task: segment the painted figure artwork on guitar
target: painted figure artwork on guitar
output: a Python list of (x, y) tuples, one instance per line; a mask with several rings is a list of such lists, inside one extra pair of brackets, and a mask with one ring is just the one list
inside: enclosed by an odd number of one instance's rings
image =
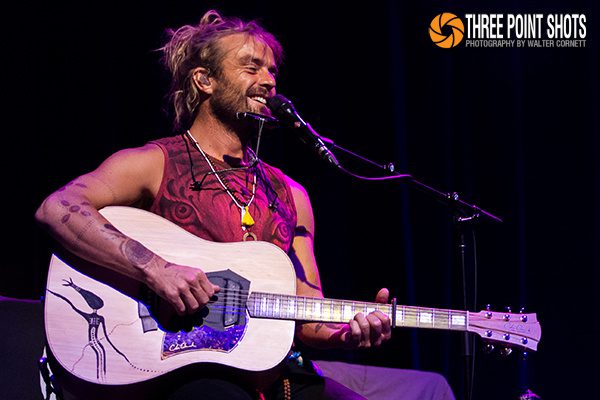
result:
[(276, 80), (284, 53), (276, 38), (255, 21), (245, 21), (210, 10), (196, 23), (168, 31), (170, 37), (161, 49), (165, 66), (171, 75), (170, 97), (174, 111), (174, 134), (114, 153), (91, 172), (84, 173), (49, 195), (39, 207), (35, 217), (59, 244), (50, 261), (44, 307), (47, 348), (63, 399), (134, 398), (154, 399), (183, 398), (193, 392), (225, 399), (285, 398), (306, 399), (358, 399), (363, 397), (317, 373), (309, 362), (299, 363), (290, 355), (297, 340), (310, 347), (349, 349), (379, 347), (391, 338), (392, 328), (406, 327), (440, 329), (476, 333), (485, 340), (535, 351), (542, 332), (535, 315), (452, 310), (397, 305), (385, 287), (378, 291), (373, 302), (327, 299), (323, 296), (314, 249), (315, 220), (307, 190), (282, 172), (259, 158), (259, 144), (263, 128), (275, 120)]
[(110, 335), (107, 334), (105, 321), (103, 316), (98, 314), (98, 310), (103, 307), (104, 303), (102, 299), (93, 293), (81, 288), (70, 279), (64, 281), (63, 285), (68, 286), (76, 290), (83, 298), (92, 310), (90, 314), (79, 309), (66, 297), (53, 291), (48, 288), (47, 292), (63, 300), (72, 307), (73, 310), (87, 321), (88, 325), (88, 341), (87, 345), (93, 350), (96, 360), (96, 379), (101, 382), (105, 381), (106, 367), (106, 352), (98, 335), (100, 327), (104, 334), (106, 340), (117, 353), (127, 359), (125, 355), (118, 350), (110, 340)]

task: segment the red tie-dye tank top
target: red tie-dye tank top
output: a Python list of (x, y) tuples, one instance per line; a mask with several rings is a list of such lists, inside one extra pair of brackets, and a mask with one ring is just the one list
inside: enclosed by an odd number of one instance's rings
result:
[[(179, 135), (156, 140), (149, 142), (160, 147), (165, 157), (165, 163), (163, 177), (159, 191), (149, 210), (171, 221), (197, 236), (207, 240), (219, 242), (233, 242), (243, 240), (244, 234), (249, 231), (259, 240), (272, 242), (288, 253), (293, 238), (297, 220), (296, 209), (289, 185), (282, 171), (261, 161), (251, 169), (222, 172), (218, 173), (221, 179), (244, 203), (251, 199), (255, 170), (257, 174), (255, 196), (249, 207), (249, 212), (255, 222), (253, 226), (244, 231), (241, 224), (241, 211), (229, 194), (225, 191), (203, 156), (185, 137)], [(233, 167), (224, 162), (210, 157), (216, 172)], [(193, 183), (192, 166), (195, 179), (203, 184), (197, 192), (189, 187)]]

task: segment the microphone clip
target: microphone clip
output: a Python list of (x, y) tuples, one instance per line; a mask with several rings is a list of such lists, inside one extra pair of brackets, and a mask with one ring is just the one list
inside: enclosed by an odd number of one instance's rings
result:
[(264, 123), (264, 126), (268, 128), (276, 128), (280, 126), (280, 121), (273, 117), (265, 115), (249, 112), (237, 112), (235, 117), (239, 120), (249, 120)]

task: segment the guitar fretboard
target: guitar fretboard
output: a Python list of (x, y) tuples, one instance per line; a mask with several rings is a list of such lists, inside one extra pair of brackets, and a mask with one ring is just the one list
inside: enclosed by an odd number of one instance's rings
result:
[[(387, 315), (393, 320), (392, 315), (393, 306), (388, 304), (343, 300), (297, 296), (257, 292), (253, 292), (247, 299), (247, 308), (250, 316), (257, 318), (264, 318), (339, 323), (347, 323), (359, 312), (366, 314), (378, 310)], [(466, 331), (468, 326), (468, 311), (397, 305), (395, 311), (395, 327), (411, 327)]]

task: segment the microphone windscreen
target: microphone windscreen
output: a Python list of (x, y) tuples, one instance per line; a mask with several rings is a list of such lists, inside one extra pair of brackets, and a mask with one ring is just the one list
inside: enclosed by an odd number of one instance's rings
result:
[(269, 98), (267, 101), (267, 105), (271, 111), (272, 111), (277, 114), (284, 110), (281, 110), (282, 106), (286, 105), (287, 104), (292, 105), (291, 101), (282, 95), (279, 94)]

